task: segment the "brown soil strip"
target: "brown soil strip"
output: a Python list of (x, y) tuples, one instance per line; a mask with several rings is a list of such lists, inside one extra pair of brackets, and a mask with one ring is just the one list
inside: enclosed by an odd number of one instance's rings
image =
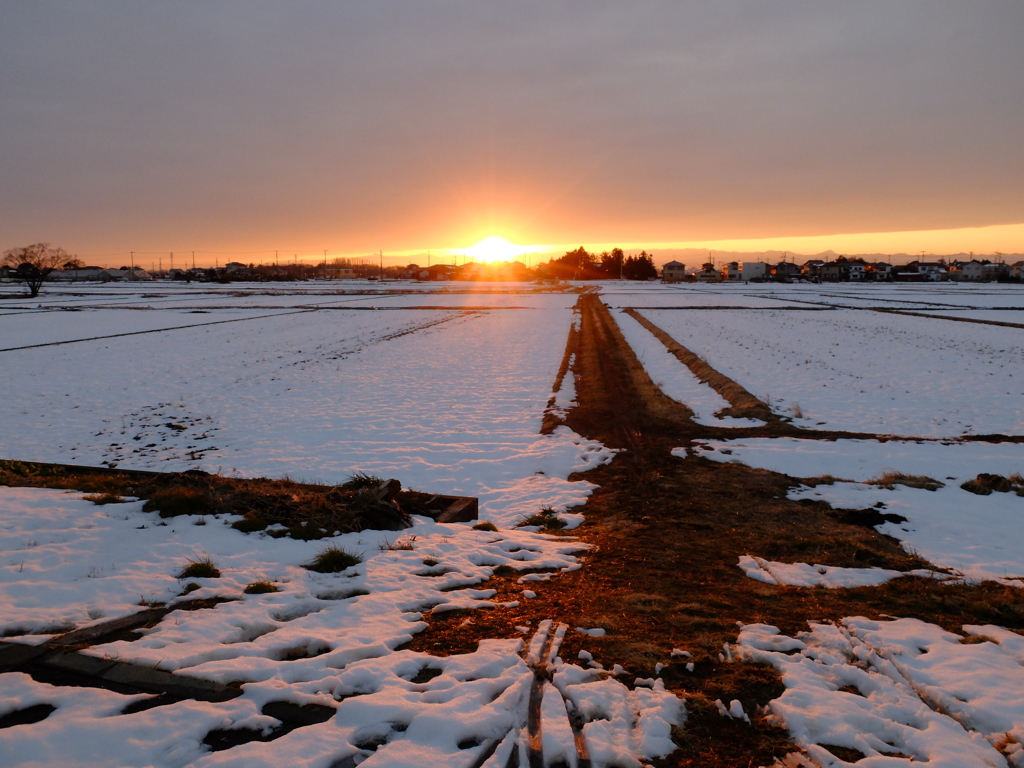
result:
[[(784, 311), (807, 312), (832, 311), (829, 306), (806, 306), (794, 307), (788, 306), (766, 307), (734, 306), (726, 305), (709, 305), (705, 306), (665, 306), (649, 307), (661, 311), (703, 311), (707, 310), (716, 311), (726, 310), (733, 311), (772, 312)], [(645, 307), (623, 307), (624, 310), (632, 314), (633, 311), (645, 309)], [(779, 301), (790, 301), (787, 299), (773, 299)]]
[[(516, 576), (495, 576), (486, 585), (499, 591), (494, 601), (520, 600), (516, 608), (448, 613), (429, 618), (430, 627), (412, 641), (411, 648), (441, 655), (474, 651), (479, 638), (524, 636), (518, 626), (534, 627), (548, 617), (575, 627), (604, 627), (609, 634), (597, 639), (569, 630), (559, 655), (570, 661), (584, 647), (609, 670), (616, 662), (628, 671), (622, 682), (653, 676), (655, 663), (666, 664), (661, 673), (667, 687), (686, 700), (689, 720), (673, 734), (680, 749), (656, 765), (713, 768), (766, 765), (794, 748), (785, 732), (757, 711), (784, 690), (777, 672), (772, 667), (720, 660), (723, 644), (736, 642), (738, 622), (766, 622), (789, 634), (807, 629), (807, 620), (828, 621), (859, 615), (875, 618), (911, 616), (960, 632), (963, 624), (993, 624), (1024, 630), (1024, 590), (989, 582), (976, 586), (945, 584), (926, 578), (901, 578), (879, 587), (829, 590), (768, 585), (747, 578), (737, 566), (739, 555), (749, 554), (776, 560), (854, 567), (877, 566), (904, 570), (927, 565), (869, 526), (876, 516), (830, 509), (826, 503), (794, 502), (785, 497), (794, 480), (776, 473), (694, 457), (679, 459), (669, 452), (706, 431), (689, 420), (685, 409), (660, 393), (616, 330), (608, 312), (596, 297), (582, 297), (583, 321), (575, 367), (579, 405), (566, 416), (570, 427), (582, 435), (623, 450), (611, 463), (577, 476), (600, 485), (582, 509), (588, 522), (570, 534), (593, 546), (580, 570), (525, 585), (538, 597), (524, 600)], [(714, 700), (740, 700), (753, 726), (718, 715)], [(671, 657), (673, 647), (690, 652), (693, 658)]]
[[(365, 476), (338, 486), (297, 482), (287, 479), (225, 477), (196, 470), (173, 473), (0, 460), (0, 486), (65, 488), (91, 494), (87, 498), (97, 504), (118, 503), (131, 496), (147, 500), (142, 510), (157, 512), (161, 518), (183, 515), (241, 515), (244, 519), (232, 524), (236, 529), (249, 533), (266, 529), (270, 524), (281, 523), (288, 529), (270, 534), (308, 540), (331, 536), (336, 531), (346, 532), (371, 528), (377, 530), (401, 530), (410, 524), (409, 514), (425, 515), (441, 522), (468, 522), (478, 519), (478, 499), (471, 497), (461, 497), (397, 490), (401, 485), (398, 479), (384, 485)], [(365, 482), (378, 487), (374, 494)]]
[(722, 414), (739, 418), (753, 418), (772, 423), (781, 421), (780, 417), (772, 412), (768, 405), (761, 401), (736, 382), (710, 366), (707, 362), (679, 343), (656, 325), (631, 307), (623, 311), (632, 317), (657, 338), (678, 359), (691, 370), (700, 381), (708, 384), (733, 406)]
[(944, 315), (928, 314), (906, 310), (883, 308), (873, 308), (873, 311), (883, 313), (927, 318), (948, 320), (958, 322), (979, 324), (1015, 328), (1024, 328), (1024, 324), (1004, 321), (975, 319), (976, 318), (957, 317)]
[(564, 423), (561, 418), (549, 411), (554, 405), (557, 392), (561, 389), (565, 376), (569, 371), (570, 359), (577, 349), (579, 335), (574, 324), (570, 324), (565, 349), (552, 389), (552, 395), (548, 402), (541, 429), (540, 434), (550, 434), (560, 425)]

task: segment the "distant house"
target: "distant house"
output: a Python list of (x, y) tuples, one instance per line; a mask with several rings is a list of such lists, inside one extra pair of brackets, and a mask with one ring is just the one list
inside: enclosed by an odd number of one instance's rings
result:
[(877, 281), (887, 281), (892, 279), (892, 275), (893, 265), (886, 262), (878, 262), (868, 265), (866, 279), (873, 279)]
[(949, 275), (952, 279), (969, 282), (976, 282), (984, 280), (984, 266), (982, 262), (977, 260), (972, 260), (967, 262), (955, 262), (950, 265)]
[(990, 262), (983, 264), (983, 279), (986, 281), (999, 280), (1009, 277), (1010, 269), (1004, 262)]
[(1018, 261), (1011, 265), (1010, 264), (1009, 275), (1012, 279), (1019, 280), (1024, 279), (1024, 261)]
[(818, 274), (819, 279), (823, 282), (837, 282), (849, 280), (849, 264), (844, 261), (836, 261), (834, 262), (827, 262), (820, 267)]
[(98, 281), (104, 279), (103, 274), (104, 268), (96, 266), (77, 266), (72, 263), (68, 263), (61, 269), (51, 272), (48, 278), (49, 280), (65, 282), (86, 281)]
[(802, 274), (800, 266), (792, 262), (780, 262), (770, 268), (770, 277), (775, 280), (782, 282), (788, 282), (793, 279), (800, 278)]
[(741, 274), (740, 267), (738, 262), (733, 261), (723, 265), (721, 268), (721, 279), (725, 281), (739, 281)]
[(686, 268), (683, 263), (673, 260), (664, 265), (662, 271), (662, 280), (665, 282), (676, 282), (683, 281), (686, 277)]
[(131, 268), (129, 267), (122, 267), (117, 269), (111, 268), (102, 270), (98, 279), (108, 282), (118, 282), (125, 281), (129, 282), (142, 281), (150, 281), (154, 279), (148, 272), (140, 267)]
[(326, 279), (353, 279), (355, 276), (355, 270), (350, 267), (328, 267), (323, 270)]
[(815, 279), (819, 278), (821, 269), (825, 264), (826, 262), (820, 259), (812, 259), (804, 263), (801, 267), (802, 274), (809, 279)]
[(423, 281), (452, 280), (457, 269), (451, 265), (432, 265), (432, 266), (420, 269), (416, 276), (416, 280)]
[(740, 279), (744, 281), (762, 281), (768, 278), (769, 272), (769, 265), (764, 262), (743, 262), (740, 269)]
[(895, 274), (896, 281), (903, 282), (936, 282), (948, 280), (948, 270), (945, 264), (937, 262), (912, 261), (898, 269)]
[(702, 265), (702, 269), (694, 273), (698, 282), (707, 283), (719, 283), (722, 279), (720, 272), (715, 268), (714, 264), (709, 262)]

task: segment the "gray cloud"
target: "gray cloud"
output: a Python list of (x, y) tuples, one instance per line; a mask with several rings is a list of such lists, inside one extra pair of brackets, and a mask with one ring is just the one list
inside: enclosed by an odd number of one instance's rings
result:
[(44, 2), (0, 3), (0, 231), (9, 245), (47, 238), (75, 248), (327, 247), (340, 250), (458, 245), (494, 225), (536, 242), (672, 240), (971, 226), (1024, 220), (1020, 131), (1024, 114), (1023, 4), (1010, 1), (628, 3), (376, 2)]

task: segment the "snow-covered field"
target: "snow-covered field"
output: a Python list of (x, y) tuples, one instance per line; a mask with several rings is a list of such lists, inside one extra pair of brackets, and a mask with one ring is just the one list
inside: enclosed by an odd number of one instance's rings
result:
[(853, 310), (795, 312), (763, 310), (739, 311), (699, 311), (644, 309), (642, 314), (710, 364), (784, 415), (803, 414), (796, 423), (830, 429), (912, 436), (949, 437), (965, 434), (1024, 434), (1024, 336), (1019, 329)]
[[(0, 320), (13, 338), (35, 344), (200, 323), (198, 327), (1, 352), (7, 394), (0, 403), (0, 455), (18, 459), (168, 470), (193, 468), (339, 482), (356, 470), (397, 477), (409, 488), (480, 497), (483, 516), (505, 525), (546, 505), (561, 509), (584, 501), (591, 485), (566, 482), (568, 474), (609, 458), (603, 447), (561, 428), (551, 435), (538, 434), (572, 319), (573, 294), (430, 294), (419, 292), (390, 296), (348, 297), (345, 302), (396, 307), (350, 311), (300, 308), (308, 297), (301, 293), (275, 311), (246, 308), (251, 295), (240, 295), (240, 309), (222, 292), (205, 300), (216, 307), (195, 315), (189, 309), (140, 311), (112, 308), (13, 316)], [(459, 311), (459, 306), (496, 306), (494, 311)], [(421, 305), (452, 306), (451, 310), (402, 309)]]
[[(226, 291), (149, 285), (56, 289), (37, 302), (9, 301), (0, 322), (10, 346), (49, 345), (0, 353), (7, 389), (0, 410), (0, 454), (10, 458), (178, 470), (189, 468), (339, 481), (355, 470), (398, 477), (410, 488), (480, 497), (482, 515), (503, 527), (496, 533), (421, 519), (403, 533), (364, 532), (311, 543), (242, 533), (229, 527), (230, 518), (181, 517), (165, 522), (134, 501), (97, 507), (74, 492), (0, 488), (0, 628), (29, 643), (136, 611), (153, 601), (172, 601), (194, 580), (188, 599), (218, 596), (232, 599), (210, 610), (173, 612), (138, 640), (90, 648), (89, 653), (208, 679), (245, 682), (243, 695), (227, 703), (181, 702), (149, 711), (118, 714), (146, 697), (46, 685), (17, 672), (0, 676), (0, 716), (45, 702), (58, 710), (43, 721), (5, 731), (0, 765), (373, 765), (404, 766), (476, 764), (491, 749), (487, 766), (504, 765), (514, 748), (526, 763), (527, 694), (535, 675), (522, 640), (484, 640), (476, 652), (442, 659), (396, 649), (423, 628), (427, 611), (496, 608), (493, 591), (472, 588), (501, 566), (530, 571), (575, 570), (584, 547), (570, 539), (506, 527), (548, 505), (561, 510), (584, 501), (593, 485), (567, 481), (570, 473), (610, 459), (612, 453), (564, 428), (538, 435), (573, 318), (574, 295), (491, 285), (476, 293), (415, 286), (409, 294), (318, 295), (311, 291)], [(552, 639), (542, 716), (545, 754), (575, 761), (574, 738), (564, 711), (567, 700), (586, 717), (584, 732), (595, 765), (631, 765), (671, 752), (670, 728), (685, 719), (685, 706), (656, 681), (632, 690), (598, 668), (562, 663)], [(280, 723), (261, 709), (276, 701), (337, 707), (333, 718), (274, 740), (211, 753), (202, 741), (210, 731), (246, 728), (268, 731)], [(301, 567), (329, 544), (357, 553), (363, 562), (339, 574), (318, 574)], [(209, 557), (222, 572), (219, 578), (177, 579), (186, 562)], [(523, 638), (563, 637), (566, 628), (522, 626)], [(572, 374), (564, 378), (554, 408), (573, 407)], [(273, 581), (279, 592), (246, 595), (243, 588), (254, 581)], [(181, 318), (206, 324), (177, 329)], [(424, 668), (438, 675), (414, 682)], [(403, 549), (387, 548), (401, 535)]]
[(737, 646), (741, 658), (772, 664), (781, 672), (787, 691), (767, 706), (819, 766), (846, 766), (828, 747), (855, 749), (867, 758), (856, 763), (865, 766), (905, 766), (923, 764), (937, 768), (1001, 768), (1024, 765), (1024, 637), (997, 627), (968, 625), (961, 636), (912, 618), (878, 622), (855, 616), (837, 624), (814, 624), (810, 631), (788, 638), (774, 627), (753, 623), (742, 628)]
[(709, 385), (700, 381), (691, 371), (666, 349), (664, 345), (634, 318), (620, 311), (615, 313), (614, 317), (626, 340), (656, 385), (669, 397), (687, 405), (694, 413), (693, 419), (696, 423), (713, 426), (732, 427), (746, 427), (764, 425), (762, 421), (753, 419), (715, 416), (719, 411), (729, 408), (730, 404), (715, 390)]
[[(353, 282), (330, 284), (200, 286), (175, 284), (53, 286), (38, 299), (6, 298), (0, 303), (0, 351), (0, 365), (0, 457), (165, 470), (188, 468), (338, 482), (357, 470), (400, 479), (409, 488), (480, 497), (481, 515), (500, 526), (495, 533), (420, 519), (406, 532), (348, 534), (315, 543), (238, 532), (226, 517), (160, 519), (135, 501), (97, 507), (74, 492), (0, 488), (0, 627), (27, 643), (138, 611), (141, 601), (175, 601), (189, 581), (199, 585), (187, 598), (230, 597), (213, 609), (172, 612), (138, 640), (94, 646), (87, 653), (210, 680), (244, 682), (243, 695), (225, 703), (184, 702), (121, 715), (146, 696), (46, 685), (17, 672), (0, 675), (0, 716), (41, 703), (58, 707), (49, 718), (1, 731), (0, 766), (48, 765), (145, 766), (470, 766), (504, 767), (514, 749), (526, 765), (526, 704), (540, 650), (549, 642), (553, 674), (543, 691), (544, 753), (577, 764), (565, 705), (580, 711), (594, 766), (638, 765), (671, 752), (670, 729), (686, 721), (686, 707), (655, 678), (625, 685), (581, 653), (581, 666), (557, 658), (564, 625), (520, 626), (522, 639), (484, 640), (477, 651), (442, 659), (398, 648), (422, 629), (428, 611), (502, 609), (494, 591), (476, 588), (498, 567), (556, 572), (579, 568), (586, 549), (576, 541), (510, 526), (542, 507), (564, 510), (585, 500), (593, 486), (568, 475), (610, 459), (610, 451), (563, 428), (538, 435), (573, 317), (574, 294), (534, 291), (532, 286)], [(1024, 294), (1018, 286), (679, 286), (609, 283), (600, 287), (610, 307), (637, 307), (657, 325), (786, 416), (799, 403), (802, 426), (946, 438), (968, 433), (1024, 434), (1024, 330), (885, 314), (852, 308), (887, 307), (997, 319), (1024, 313)], [(919, 621), (849, 618), (790, 639), (761, 624), (742, 628), (736, 654), (779, 667), (788, 691), (769, 708), (819, 765), (840, 765), (823, 744), (859, 749), (872, 765), (1023, 766), (1022, 637), (999, 627), (963, 627), (963, 637)], [(905, 517), (879, 527), (931, 562), (966, 578), (1024, 585), (1024, 500), (1011, 493), (974, 496), (958, 486), (981, 472), (1024, 472), (1024, 446), (1017, 444), (855, 440), (829, 442), (787, 439), (706, 442), (698, 454), (807, 477), (832, 474), (842, 482), (794, 488), (790, 496)], [(625, 336), (663, 392), (691, 406), (701, 424), (750, 426), (713, 415), (727, 405), (634, 320), (615, 311)], [(800, 586), (873, 585), (903, 573), (765, 561), (753, 553), (739, 563), (752, 579)], [(212, 752), (202, 742), (211, 730), (277, 727), (264, 705), (280, 701), (336, 707), (334, 717), (275, 739)], [(340, 574), (318, 574), (301, 567), (330, 543), (360, 554), (363, 562)], [(946, 484), (936, 491), (868, 483), (886, 471), (928, 475)], [(219, 578), (179, 580), (185, 563), (207, 556), (223, 571)], [(553, 402), (557, 413), (572, 408), (576, 390), (570, 372)], [(243, 594), (253, 581), (273, 581), (279, 592)], [(747, 717), (739, 701), (720, 706), (724, 717)], [(531, 600), (536, 583), (523, 580), (517, 601)], [(388, 549), (399, 537), (413, 548)]]

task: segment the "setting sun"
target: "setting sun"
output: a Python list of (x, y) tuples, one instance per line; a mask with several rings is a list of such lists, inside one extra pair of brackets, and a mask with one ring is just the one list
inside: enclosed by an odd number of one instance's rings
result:
[(509, 261), (525, 254), (535, 252), (538, 246), (525, 246), (514, 244), (499, 236), (490, 236), (465, 249), (463, 254), (473, 260), (479, 262)]

